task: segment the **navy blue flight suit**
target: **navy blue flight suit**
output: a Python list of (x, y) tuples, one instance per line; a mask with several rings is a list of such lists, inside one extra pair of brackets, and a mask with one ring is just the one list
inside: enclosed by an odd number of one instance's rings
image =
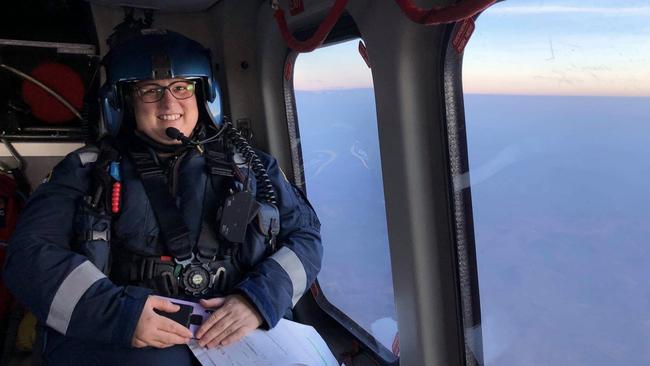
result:
[[(77, 234), (74, 219), (80, 200), (91, 191), (91, 171), (98, 155), (97, 147), (89, 146), (67, 155), (54, 169), (49, 180), (35, 190), (21, 215), (20, 221), (10, 241), (4, 275), (6, 284), (21, 302), (27, 305), (44, 327), (43, 357), (48, 365), (192, 365), (191, 351), (184, 345), (161, 349), (131, 347), (131, 340), (144, 303), (152, 290), (136, 286), (118, 286), (84, 256), (71, 250)], [(281, 224), (278, 240), (279, 251), (267, 257), (262, 248), (248, 248), (249, 258), (241, 258), (250, 268), (232, 291), (244, 295), (258, 310), (264, 321), (262, 327), (271, 328), (284, 316), (290, 316), (291, 309), (314, 281), (321, 265), (322, 253), (318, 217), (299, 190), (287, 181), (274, 158), (256, 150), (265, 167), (276, 191)], [(114, 249), (116, 244), (143, 255), (161, 255), (164, 249), (158, 238), (158, 225), (142, 184), (130, 160), (122, 157), (121, 170), (122, 188), (121, 213), (113, 221), (111, 244)], [(178, 159), (177, 189), (176, 198), (193, 242), (197, 241), (200, 231), (204, 188), (208, 179), (203, 156), (193, 149)], [(250, 171), (249, 178), (255, 190), (255, 175)], [(247, 166), (240, 165), (243, 172)]]

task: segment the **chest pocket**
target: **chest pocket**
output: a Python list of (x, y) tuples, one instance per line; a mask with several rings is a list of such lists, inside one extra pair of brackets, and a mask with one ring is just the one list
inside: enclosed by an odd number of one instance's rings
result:
[(247, 227), (246, 240), (241, 246), (237, 256), (238, 261), (243, 269), (247, 270), (252, 268), (274, 252), (275, 240), (280, 230), (279, 213), (278, 209), (272, 205), (264, 203), (260, 203), (260, 208)]

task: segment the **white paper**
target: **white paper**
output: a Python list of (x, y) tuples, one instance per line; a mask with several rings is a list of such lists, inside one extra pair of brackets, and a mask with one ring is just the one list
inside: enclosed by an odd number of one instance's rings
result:
[(209, 349), (199, 346), (196, 340), (191, 341), (189, 347), (203, 366), (340, 366), (322, 338), (313, 327), (283, 319), (270, 331), (255, 330), (238, 342), (228, 346)]

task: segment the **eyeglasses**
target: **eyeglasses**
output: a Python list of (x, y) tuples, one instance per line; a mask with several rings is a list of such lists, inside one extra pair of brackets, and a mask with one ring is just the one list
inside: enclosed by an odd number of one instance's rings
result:
[(165, 90), (169, 90), (172, 96), (179, 100), (191, 98), (195, 92), (195, 86), (196, 82), (191, 80), (180, 80), (171, 83), (167, 86), (163, 86), (153, 83), (140, 86), (133, 86), (133, 89), (136, 95), (145, 103), (154, 103), (160, 101), (164, 96)]

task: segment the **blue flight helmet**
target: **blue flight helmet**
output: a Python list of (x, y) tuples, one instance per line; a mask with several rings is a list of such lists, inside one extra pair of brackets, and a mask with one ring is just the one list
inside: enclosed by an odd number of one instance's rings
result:
[(198, 43), (178, 33), (166, 30), (158, 30), (144, 29), (140, 34), (129, 39), (110, 50), (103, 60), (106, 71), (106, 81), (99, 91), (100, 108), (104, 125), (108, 133), (114, 137), (118, 134), (124, 115), (125, 92), (121, 86), (125, 83), (146, 80), (166, 79), (179, 77), (188, 78), (195, 78), (200, 80), (199, 87), (204, 100), (196, 99), (201, 113), (201, 104), (204, 104), (206, 114), (217, 127), (221, 126), (223, 117), (222, 112), (220, 93), (217, 83), (213, 76), (210, 50)]

